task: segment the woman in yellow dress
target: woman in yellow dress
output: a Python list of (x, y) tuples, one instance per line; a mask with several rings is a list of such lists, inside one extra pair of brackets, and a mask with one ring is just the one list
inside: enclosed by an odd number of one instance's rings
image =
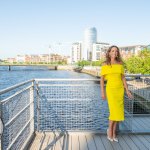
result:
[[(118, 142), (118, 138), (116, 136), (116, 127), (118, 122), (120, 121), (124, 121), (124, 87), (125, 89), (127, 94), (130, 99), (134, 98), (128, 89), (126, 81), (124, 74), (123, 62), (122, 62), (119, 50), (120, 49), (116, 46), (111, 46), (108, 50), (106, 54), (106, 60), (103, 64), (101, 70), (101, 95), (103, 100), (105, 100), (107, 97), (109, 109), (109, 126), (107, 130), (107, 136), (108, 140)], [(104, 84), (104, 80), (107, 80), (106, 89), (106, 94), (105, 96)]]

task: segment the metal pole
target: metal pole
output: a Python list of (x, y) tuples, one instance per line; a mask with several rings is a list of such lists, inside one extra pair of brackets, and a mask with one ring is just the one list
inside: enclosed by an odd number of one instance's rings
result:
[(32, 134), (34, 131), (34, 81), (32, 81), (32, 87), (30, 89), (30, 104), (31, 102), (30, 107), (30, 119), (32, 119), (30, 125), (30, 133)]
[(3, 149), (2, 140), (3, 127), (2, 116), (2, 104), (0, 100), (0, 150), (2, 150)]
[(41, 130), (40, 129), (40, 121), (39, 117), (40, 113), (39, 101), (38, 88), (37, 90), (38, 85), (38, 81), (37, 80), (36, 87), (36, 95), (37, 93), (36, 97), (37, 107), (36, 105), (37, 118), (37, 131)]
[(9, 66), (9, 71), (11, 71), (11, 66), (9, 64), (8, 68)]

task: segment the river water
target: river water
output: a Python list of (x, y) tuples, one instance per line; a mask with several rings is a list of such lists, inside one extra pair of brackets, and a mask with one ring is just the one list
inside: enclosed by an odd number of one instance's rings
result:
[(61, 70), (48, 70), (48, 68), (46, 67), (42, 67), (34, 66), (36, 67), (24, 66), (13, 66), (11, 69), (11, 71), (8, 71), (8, 66), (3, 66), (5, 67), (0, 66), (0, 90), (11, 86), (18, 83), (29, 80), (29, 79), (40, 78), (81, 78), (96, 79), (96, 78), (92, 76), (87, 74), (79, 73), (71, 71)]
[[(107, 108), (107, 101), (102, 101), (100, 97), (100, 88), (99, 83), (96, 83), (92, 82), (92, 84), (90, 83), (85, 86), (82, 86), (78, 88), (74, 87), (65, 88), (65, 87), (55, 89), (55, 87), (50, 87), (50, 92), (52, 92), (53, 90), (54, 95), (49, 95), (50, 98), (53, 99), (56, 97), (56, 101), (51, 104), (52, 108), (58, 111), (59, 116), (61, 116), (60, 118), (66, 117), (66, 119), (62, 119), (62, 122), (67, 120), (69, 118), (70, 118), (69, 122), (66, 123), (66, 129), (71, 129), (69, 130), (76, 129), (85, 129), (89, 130), (93, 129), (98, 130), (102, 130), (106, 128), (107, 126), (108, 109)], [(11, 71), (8, 70), (8, 67), (0, 67), (0, 90), (4, 89), (21, 82), (36, 78), (52, 78), (59, 79), (57, 78), (80, 79), (98, 79), (95, 77), (87, 74), (75, 72), (74, 71), (58, 70), (50, 70), (49, 71), (47, 67), (20, 67), (16, 66), (11, 68)], [(41, 110), (44, 109), (44, 113), (46, 110), (46, 106), (43, 106), (46, 104), (42, 104)], [(70, 101), (66, 101), (65, 97), (62, 96), (66, 96), (70, 98)], [(46, 123), (42, 118), (41, 122), (41, 126)], [(65, 111), (66, 116), (62, 115), (61, 111)], [(75, 114), (70, 114), (67, 112), (71, 112)], [(60, 99), (64, 99), (63, 103)], [(44, 126), (45, 127), (41, 129), (46, 129), (46, 127)], [(82, 111), (82, 114), (78, 113)], [(51, 121), (54, 118), (50, 118)], [(81, 83), (76, 83), (79, 84), (83, 84)], [(44, 122), (44, 123), (42, 123), (43, 120)], [(47, 112), (48, 114), (48, 109)], [(81, 119), (80, 121), (78, 120)]]

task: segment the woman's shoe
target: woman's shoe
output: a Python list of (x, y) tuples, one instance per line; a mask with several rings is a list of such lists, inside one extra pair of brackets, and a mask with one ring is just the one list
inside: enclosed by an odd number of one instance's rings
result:
[(113, 142), (114, 139), (113, 139), (108, 136), (107, 135), (107, 139), (112, 142)]
[(108, 134), (109, 130), (107, 128), (107, 139), (112, 142), (113, 142), (114, 139), (110, 138)]
[(114, 138), (112, 139), (116, 142), (119, 142), (118, 138)]

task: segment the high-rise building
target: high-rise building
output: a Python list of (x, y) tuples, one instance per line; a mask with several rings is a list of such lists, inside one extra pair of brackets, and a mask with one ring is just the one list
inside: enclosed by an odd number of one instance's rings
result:
[(97, 31), (95, 27), (90, 27), (92, 28), (87, 28), (84, 33), (84, 39), (83, 46), (82, 55), (82, 59), (87, 60), (92, 60), (92, 55), (93, 47), (93, 43), (96, 43), (97, 41)]
[(71, 55), (72, 61), (72, 63), (75, 63), (81, 60), (81, 56), (82, 44), (79, 42), (75, 42), (77, 43), (73, 43), (72, 46), (72, 55), (71, 53), (72, 57)]

